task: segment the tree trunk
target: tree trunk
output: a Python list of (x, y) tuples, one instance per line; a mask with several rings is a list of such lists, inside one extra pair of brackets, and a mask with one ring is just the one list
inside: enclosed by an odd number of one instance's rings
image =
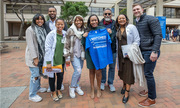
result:
[(25, 20), (23, 13), (23, 7), (22, 10), (18, 11), (21, 13), (21, 19), (22, 17), (21, 23), (19, 35), (18, 40), (24, 40), (23, 35), (24, 26)]
[(15, 10), (14, 7), (18, 1), (16, 0), (16, 2), (14, 3), (12, 7), (13, 7), (13, 11), (17, 16), (20, 20), (21, 22), (20, 30), (19, 33), (18, 40), (24, 40), (23, 36), (23, 32), (24, 26), (25, 21), (23, 13), (23, 9), (27, 7), (29, 5), (26, 5), (20, 9), (18, 9), (18, 11), (21, 15), (21, 18)]
[(24, 26), (24, 22), (25, 21), (21, 22), (20, 30), (18, 38), (18, 40), (24, 40), (23, 35)]

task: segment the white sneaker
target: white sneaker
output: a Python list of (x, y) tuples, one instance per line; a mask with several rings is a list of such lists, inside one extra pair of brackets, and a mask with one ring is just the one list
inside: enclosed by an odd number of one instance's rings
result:
[(75, 98), (75, 88), (71, 88), (69, 85), (69, 94), (71, 98)]
[(102, 91), (103, 90), (105, 89), (105, 83), (101, 83), (100, 87)]
[(50, 85), (47, 90), (47, 92), (51, 92), (50, 87)]
[(64, 85), (62, 83), (61, 87), (61, 91), (65, 90), (64, 89)]
[(80, 89), (82, 88), (78, 87), (74, 90), (80, 95), (84, 95), (84, 92)]
[(36, 92), (38, 92), (42, 93), (47, 91), (47, 89), (45, 88), (41, 88)]
[(29, 97), (29, 101), (30, 100), (34, 102), (39, 102), (43, 99), (38, 95), (37, 95), (33, 97)]
[(110, 84), (109, 87), (111, 92), (115, 92), (116, 90), (113, 84)]

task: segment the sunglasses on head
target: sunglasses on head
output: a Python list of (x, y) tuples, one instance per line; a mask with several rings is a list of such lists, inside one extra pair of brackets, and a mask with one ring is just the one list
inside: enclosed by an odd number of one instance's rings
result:
[(111, 15), (111, 13), (104, 13), (104, 15)]

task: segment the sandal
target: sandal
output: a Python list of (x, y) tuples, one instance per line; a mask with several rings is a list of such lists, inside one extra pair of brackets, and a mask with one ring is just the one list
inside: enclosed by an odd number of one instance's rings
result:
[(59, 98), (57, 97), (53, 97), (52, 93), (51, 96), (53, 100), (54, 102), (55, 100), (55, 102), (59, 100)]
[(62, 94), (59, 94), (58, 97), (60, 99), (63, 97)]
[(57, 91), (58, 95), (58, 98), (61, 99), (63, 97), (61, 91), (59, 90)]

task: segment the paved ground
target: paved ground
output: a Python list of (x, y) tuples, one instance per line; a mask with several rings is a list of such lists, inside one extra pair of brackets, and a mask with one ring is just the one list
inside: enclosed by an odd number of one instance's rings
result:
[[(122, 97), (123, 97), (120, 93), (122, 86), (122, 82), (119, 78), (117, 74), (117, 69), (115, 77), (114, 84), (116, 88), (116, 92), (111, 93), (106, 85), (106, 90), (102, 92), (102, 97), (98, 99), (99, 98), (91, 99), (90, 96), (90, 91), (89, 74), (85, 63), (83, 70), (81, 80), (81, 86), (85, 93), (84, 96), (78, 96), (74, 99), (70, 99), (68, 92), (68, 87), (70, 83), (73, 71), (72, 66), (68, 67), (67, 72), (65, 72), (64, 80), (65, 90), (61, 92), (63, 93), (63, 97), (60, 101), (56, 102), (53, 101), (50, 96), (50, 93), (38, 93), (43, 98), (43, 102), (35, 103), (28, 100), (29, 86), (30, 73), (28, 68), (25, 64), (24, 56), (25, 52), (24, 50), (12, 50), (7, 53), (1, 53), (1, 79), (0, 83), (2, 88), (13, 87), (26, 87), (24, 91), (20, 94), (12, 104), (8, 100), (7, 102), (11, 104), (10, 108), (29, 108), (33, 107), (46, 108), (60, 108), (58, 107), (67, 108), (95, 108), (93, 107), (100, 108), (124, 108), (138, 108), (138, 102), (144, 99), (144, 97), (140, 97), (137, 93), (141, 90), (137, 84), (133, 85), (130, 91), (130, 97), (128, 102), (125, 106), (122, 102)], [(157, 63), (157, 66), (155, 70), (155, 75), (157, 91), (157, 100), (156, 98), (157, 104), (153, 108), (166, 108), (164, 107), (173, 108), (180, 108), (180, 77), (179, 79), (180, 73), (180, 52), (172, 52), (170, 53), (162, 53)], [(44, 79), (41, 80), (42, 87), (48, 87), (48, 81)], [(16, 93), (14, 92), (8, 94), (11, 96)], [(1, 95), (4, 95), (3, 91)]]
[(27, 86), (23, 86), (21, 87), (6, 87), (0, 88), (0, 93), (1, 95), (2, 93), (0, 102), (1, 108), (8, 108), (16, 99), (25, 89)]

